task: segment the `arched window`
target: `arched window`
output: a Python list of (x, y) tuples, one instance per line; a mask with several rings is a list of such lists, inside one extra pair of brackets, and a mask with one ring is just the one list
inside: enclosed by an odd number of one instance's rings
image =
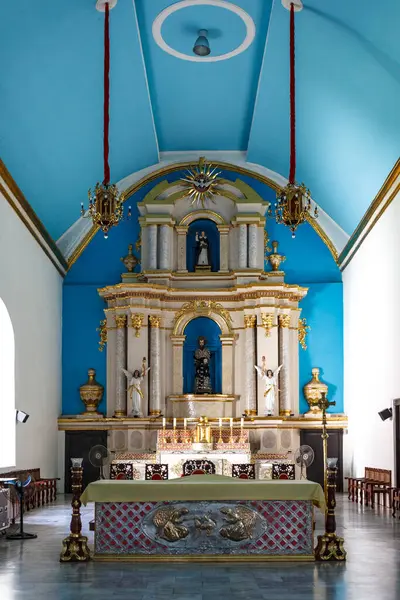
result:
[(6, 468), (15, 466), (16, 448), (16, 428), (15, 405), (15, 384), (14, 365), (15, 359), (14, 332), (10, 316), (4, 302), (0, 299), (0, 422), (1, 426), (0, 435), (0, 468)]

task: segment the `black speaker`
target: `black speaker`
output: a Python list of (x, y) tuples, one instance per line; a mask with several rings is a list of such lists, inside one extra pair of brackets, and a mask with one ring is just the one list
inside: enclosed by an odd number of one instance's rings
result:
[(378, 414), (382, 420), (383, 421), (388, 420), (386, 419), (392, 418), (392, 408), (387, 408), (379, 412), (378, 413)]

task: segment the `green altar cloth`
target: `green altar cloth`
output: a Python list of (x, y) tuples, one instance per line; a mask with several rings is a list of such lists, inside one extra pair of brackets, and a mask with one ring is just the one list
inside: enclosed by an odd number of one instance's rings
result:
[(195, 475), (187, 477), (160, 481), (151, 481), (103, 480), (90, 483), (81, 496), (81, 501), (85, 505), (89, 502), (125, 502), (170, 501), (223, 500), (302, 500), (311, 501), (324, 512), (325, 508), (325, 500), (323, 490), (319, 484), (308, 480), (295, 481), (283, 480), (247, 480), (218, 475)]

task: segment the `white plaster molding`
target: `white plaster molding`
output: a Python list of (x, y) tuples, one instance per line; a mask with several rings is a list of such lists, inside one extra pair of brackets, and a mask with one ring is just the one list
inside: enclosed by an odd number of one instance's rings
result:
[[(125, 191), (133, 185), (158, 170), (183, 162), (195, 162), (204, 155), (209, 161), (224, 162), (243, 168), (270, 179), (282, 188), (289, 182), (286, 178), (271, 170), (255, 163), (246, 162), (246, 153), (239, 151), (215, 151), (199, 150), (194, 151), (164, 152), (160, 153), (160, 162), (149, 166), (136, 172), (117, 182), (118, 187), (120, 191)], [(67, 260), (71, 257), (74, 251), (91, 229), (91, 219), (80, 218), (57, 240), (57, 245)], [(321, 228), (329, 238), (339, 254), (348, 242), (349, 237), (325, 211), (312, 199), (312, 210), (317, 205), (319, 214), (318, 223)]]
[[(152, 28), (153, 37), (158, 46), (167, 53), (177, 58), (192, 62), (215, 62), (227, 60), (240, 54), (246, 50), (253, 42), (256, 32), (256, 28), (253, 20), (248, 13), (241, 8), (234, 4), (225, 0), (182, 0), (169, 6), (159, 13), (153, 23)], [(221, 55), (201, 56), (183, 53), (176, 50), (167, 44), (162, 35), (162, 26), (166, 19), (172, 14), (178, 11), (189, 7), (202, 5), (213, 6), (231, 11), (241, 18), (245, 25), (246, 29), (246, 34), (244, 39), (241, 44), (231, 51)]]
[(96, 10), (98, 10), (100, 12), (105, 12), (105, 7), (107, 3), (109, 6), (109, 10), (113, 9), (116, 5), (118, 1), (119, 0), (97, 0), (96, 5)]

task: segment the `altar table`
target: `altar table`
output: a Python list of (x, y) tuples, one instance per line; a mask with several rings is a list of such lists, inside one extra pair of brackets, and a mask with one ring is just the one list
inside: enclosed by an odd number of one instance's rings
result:
[(320, 485), (309, 481), (281, 481), (241, 480), (219, 475), (199, 475), (179, 479), (160, 481), (99, 481), (89, 484), (81, 498), (83, 503), (95, 502), (95, 549), (94, 558), (98, 560), (116, 560), (213, 561), (217, 560), (236, 561), (253, 560), (314, 560), (313, 521), (313, 505), (325, 510), (324, 494)]

